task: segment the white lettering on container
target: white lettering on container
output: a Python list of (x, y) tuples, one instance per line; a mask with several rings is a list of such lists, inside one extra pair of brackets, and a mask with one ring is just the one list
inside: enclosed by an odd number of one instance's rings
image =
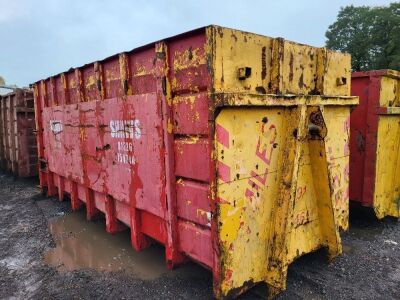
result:
[(133, 143), (131, 142), (127, 142), (119, 141), (117, 144), (117, 150), (118, 148), (117, 157), (117, 162), (119, 163), (128, 164), (132, 165), (136, 163), (136, 161), (133, 152)]
[(63, 125), (61, 120), (50, 120), (49, 123), (50, 129), (53, 134), (54, 142), (53, 144), (52, 142), (52, 148), (55, 149), (61, 149), (61, 137), (60, 133), (63, 132)]
[(136, 119), (134, 120), (111, 120), (109, 125), (111, 130), (111, 138), (135, 139), (133, 138), (138, 139), (142, 136), (141, 135), (140, 121)]
[(117, 141), (117, 148), (116, 161), (119, 163), (133, 165), (136, 163), (136, 160), (133, 152), (134, 148), (132, 140), (136, 139), (136, 140), (140, 139), (142, 133), (140, 126), (141, 125), (139, 120), (135, 119), (136, 120), (111, 120), (109, 125), (111, 132), (111, 138), (124, 139), (124, 141)]
[(50, 120), (50, 130), (55, 134), (57, 134), (63, 131), (63, 126), (62, 121), (58, 120)]

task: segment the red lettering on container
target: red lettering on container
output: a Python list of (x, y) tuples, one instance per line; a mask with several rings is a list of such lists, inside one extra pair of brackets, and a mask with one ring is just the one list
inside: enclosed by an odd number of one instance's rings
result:
[[(257, 170), (251, 170), (250, 174), (252, 178), (248, 180), (248, 187), (245, 192), (245, 197), (251, 201), (254, 206), (256, 204), (253, 203), (254, 197), (254, 190), (258, 191), (267, 184), (267, 178), (269, 171), (269, 167), (271, 163), (273, 151), (277, 134), (276, 126), (272, 124), (269, 126), (267, 132), (265, 132), (265, 128), (266, 124), (263, 124), (261, 128), (261, 133), (258, 140), (255, 152), (256, 156), (260, 158), (265, 165), (264, 167), (264, 171), (261, 175), (257, 174)], [(259, 195), (257, 192), (257, 198)]]
[[(275, 125), (270, 125), (270, 126), (266, 135), (267, 139), (270, 135), (271, 133), (272, 137), (269, 141), (265, 143), (261, 143), (261, 139), (265, 136), (262, 135), (259, 137), (256, 149), (256, 155), (261, 159), (268, 165), (270, 164), (274, 147), (273, 146), (275, 142), (276, 138), (276, 129)], [(270, 147), (269, 155), (267, 158), (267, 152), (268, 146)], [(264, 133), (265, 123), (262, 127), (262, 128), (261, 132)]]

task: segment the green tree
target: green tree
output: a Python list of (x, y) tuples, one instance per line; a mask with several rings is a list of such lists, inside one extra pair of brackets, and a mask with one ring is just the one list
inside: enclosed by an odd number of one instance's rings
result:
[(360, 6), (362, 7), (348, 6), (340, 9), (336, 22), (330, 25), (326, 34), (327, 41), (326, 46), (331, 49), (349, 52), (352, 56), (352, 66), (353, 70), (358, 71), (389, 68), (391, 69), (400, 70), (400, 2), (392, 3), (388, 6), (376, 7)]

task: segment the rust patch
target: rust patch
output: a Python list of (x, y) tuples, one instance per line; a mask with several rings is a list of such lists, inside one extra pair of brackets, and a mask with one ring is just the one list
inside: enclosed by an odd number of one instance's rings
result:
[(244, 282), (242, 286), (238, 288), (234, 288), (229, 291), (225, 298), (228, 299), (233, 299), (235, 298), (247, 290), (251, 288), (256, 284), (253, 280), (254, 279), (247, 280), (249, 281)]
[(311, 113), (309, 118), (311, 123), (320, 127), (324, 127), (325, 125), (325, 123), (322, 114), (318, 111), (316, 112)]
[(266, 65), (266, 49), (265, 45), (262, 49), (262, 53), (261, 57), (262, 61), (262, 70), (261, 74), (262, 80), (265, 80), (267, 74)]
[(309, 138), (314, 139), (322, 139), (326, 136), (327, 132), (326, 125), (321, 112), (318, 110), (319, 111), (312, 112), (309, 117), (309, 122), (310, 122), (308, 126), (309, 134)]
[(223, 33), (223, 29), (221, 27), (217, 27), (217, 31), (220, 37), (221, 38), (222, 38), (224, 34)]
[(191, 60), (193, 59), (193, 56), (192, 47), (189, 47), (188, 54), (188, 59)]
[(362, 132), (358, 132), (356, 136), (356, 142), (358, 151), (363, 152), (365, 151), (365, 137), (360, 133)]
[(294, 60), (293, 53), (291, 53), (290, 56), (290, 60), (289, 64), (290, 68), (289, 77), (289, 81), (293, 81), (294, 74), (293, 70), (293, 66)]
[(237, 41), (238, 40), (236, 35), (235, 35), (232, 31), (231, 36), (235, 41), (236, 43)]
[(304, 83), (304, 79), (303, 72), (300, 76), (299, 81), (299, 88), (302, 89), (303, 89), (304, 85), (305, 87)]
[(156, 52), (156, 59), (164, 60), (165, 58), (165, 52)]
[(261, 86), (257, 86), (255, 89), (257, 93), (261, 94), (265, 94), (267, 93), (265, 88)]

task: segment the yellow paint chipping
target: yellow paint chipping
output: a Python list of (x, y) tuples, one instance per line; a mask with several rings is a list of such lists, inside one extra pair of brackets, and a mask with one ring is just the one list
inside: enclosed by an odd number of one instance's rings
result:
[(350, 55), (240, 31), (213, 26), (207, 29), (207, 50), (208, 65), (212, 66), (214, 103), (220, 108), (216, 121), (215, 149), (213, 156), (218, 160), (215, 193), (219, 243), (219, 258), (220, 278), (214, 278), (215, 294), (220, 298), (235, 296), (258, 282), (267, 282), (270, 297), (285, 288), (287, 270), (290, 263), (297, 257), (326, 246), (330, 259), (341, 253), (340, 227), (346, 229), (348, 225), (348, 211), (349, 119), (351, 106), (358, 103), (358, 97), (350, 97)]
[(170, 134), (174, 133), (173, 132), (173, 125), (171, 120), (169, 117), (167, 125), (167, 132)]

